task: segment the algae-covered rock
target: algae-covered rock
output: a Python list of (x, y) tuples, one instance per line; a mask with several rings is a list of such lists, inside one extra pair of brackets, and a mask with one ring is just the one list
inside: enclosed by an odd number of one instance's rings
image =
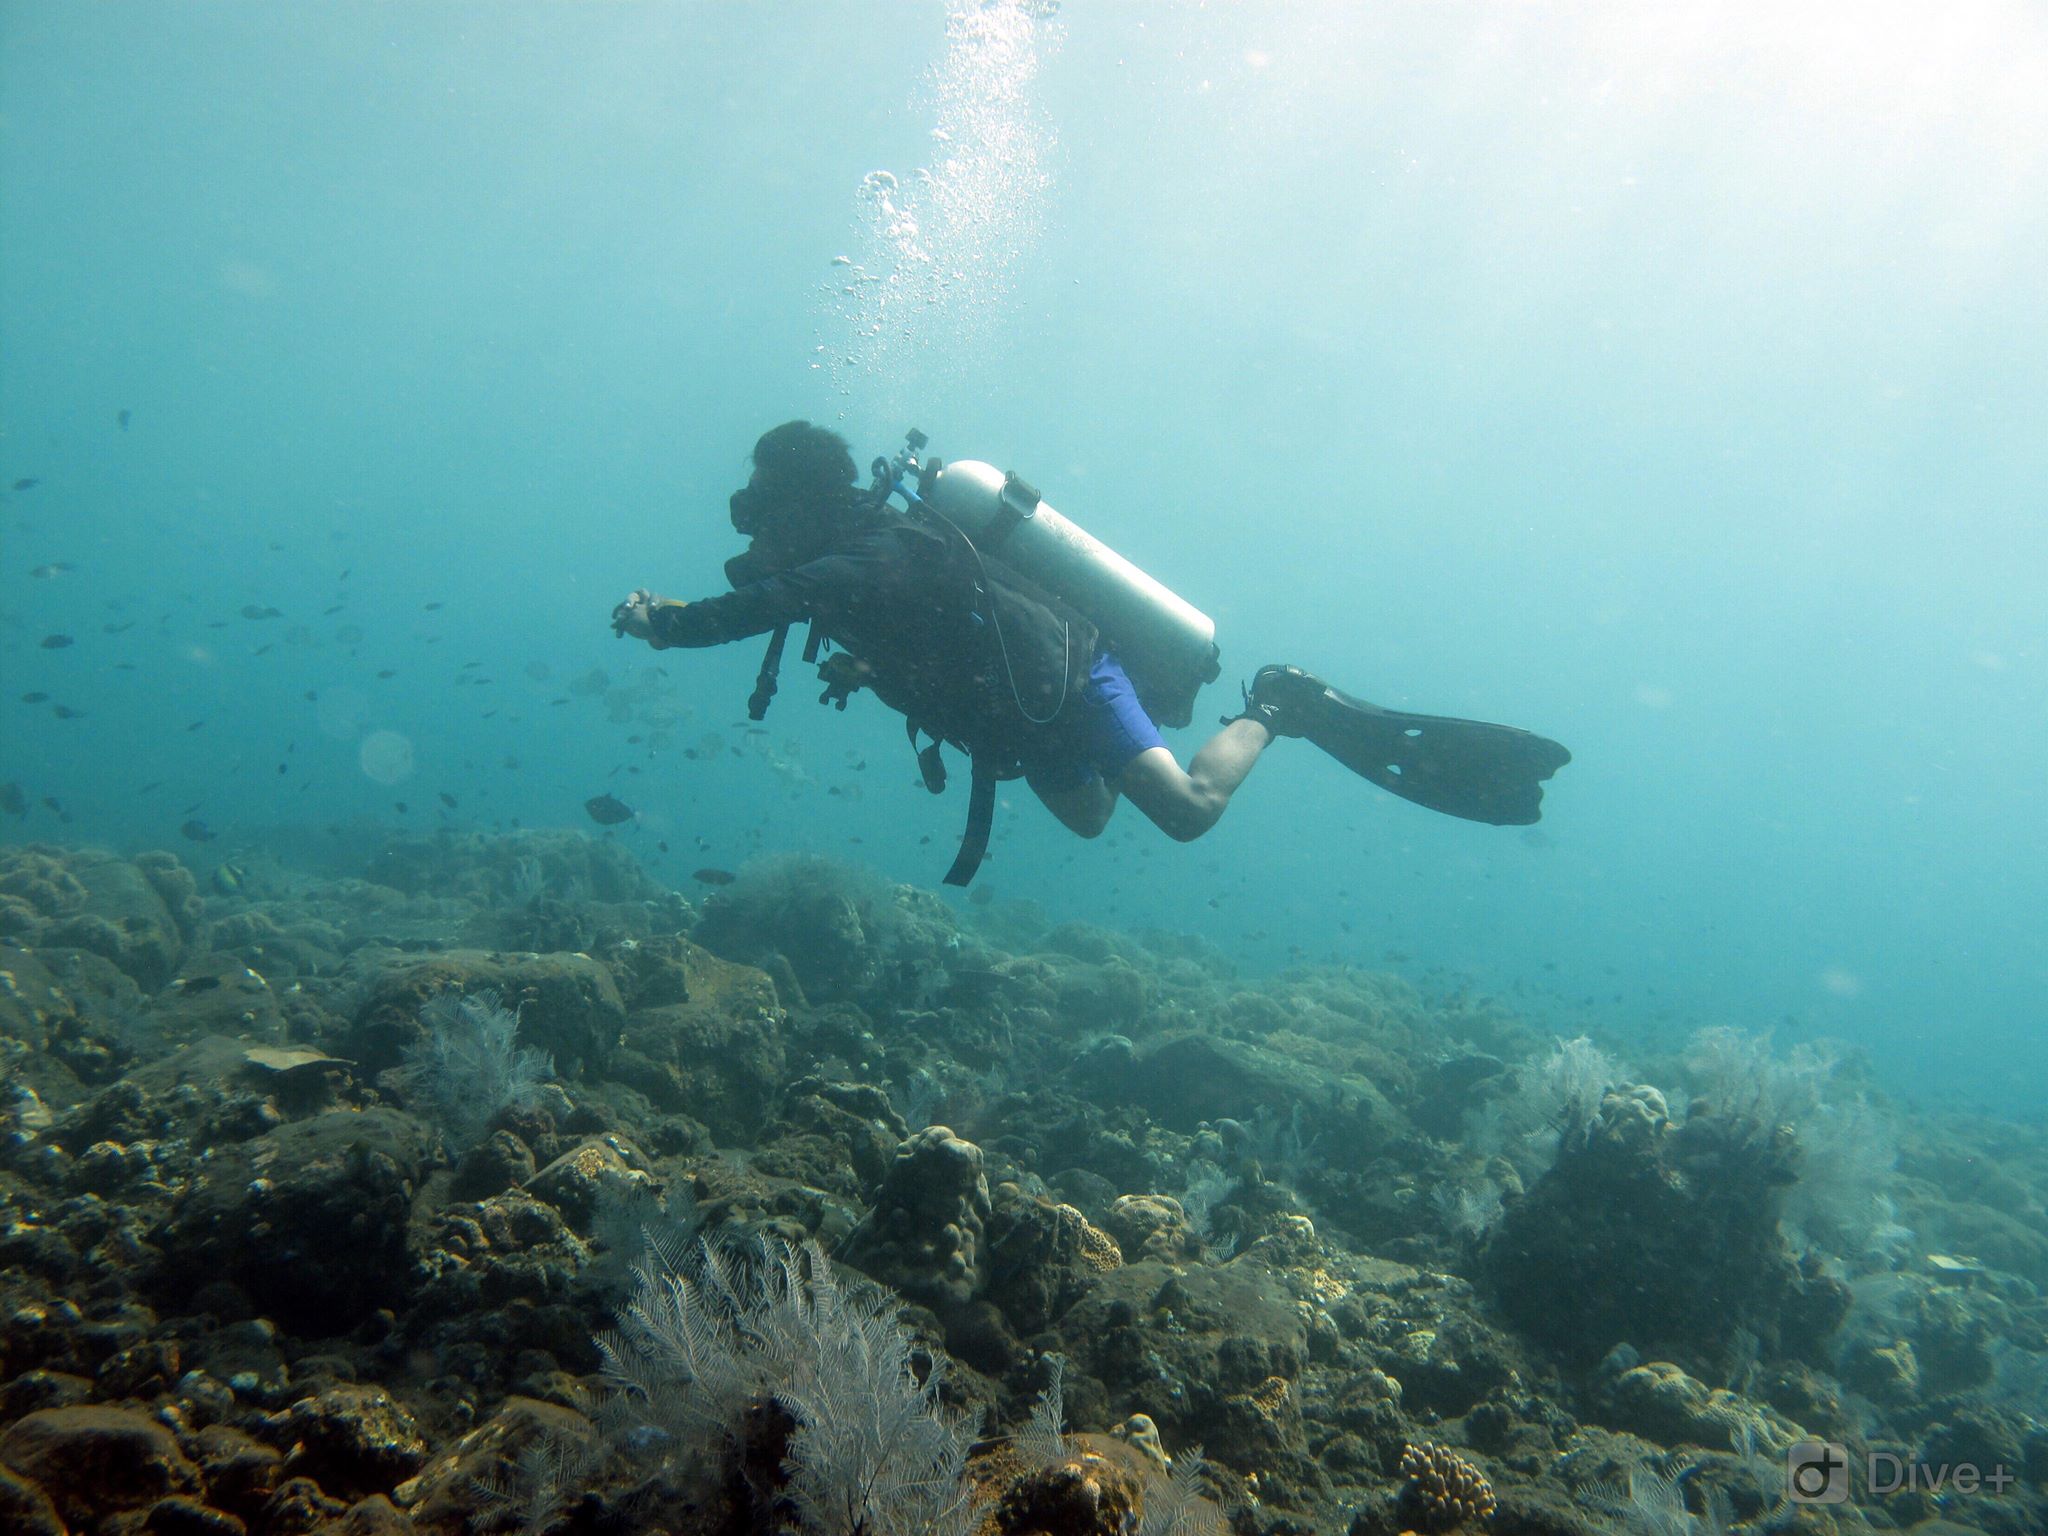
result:
[(395, 1491), (394, 1498), (420, 1524), (437, 1529), (464, 1520), (477, 1510), (479, 1488), (518, 1490), (545, 1497), (545, 1488), (521, 1488), (535, 1466), (558, 1464), (571, 1471), (595, 1461), (600, 1449), (597, 1429), (583, 1413), (555, 1404), (512, 1395), (503, 1401), (488, 1420), (437, 1452), (424, 1468)]
[(0, 1462), (41, 1487), (68, 1523), (82, 1527), (117, 1511), (142, 1507), (170, 1495), (197, 1491), (199, 1474), (166, 1426), (138, 1410), (95, 1404), (40, 1410), (27, 1415), (0, 1434)]
[(752, 1142), (762, 1128), (787, 1076), (781, 1011), (772, 982), (760, 970), (726, 961), (693, 946), (687, 952), (690, 992), (686, 1001), (640, 1010), (627, 1020), (613, 1073), (664, 1111), (686, 1114), (704, 1123), (720, 1141)]
[(534, 1174), (526, 1183), (527, 1192), (555, 1207), (578, 1234), (587, 1237), (600, 1206), (607, 1200), (630, 1202), (658, 1195), (658, 1186), (648, 1170), (645, 1156), (630, 1143), (612, 1134), (588, 1138)]
[(147, 991), (156, 991), (174, 974), (198, 915), (199, 905), (188, 875), (170, 854), (147, 854), (132, 862), (103, 851), (34, 845), (0, 851), (0, 935), (28, 947), (85, 949), (110, 961)]
[[(7, 1049), (10, 1077), (33, 1088), (45, 1102), (56, 1108), (74, 1103), (86, 1089), (109, 1083), (156, 1044), (134, 1023), (142, 1008), (142, 993), (133, 980), (103, 956), (75, 949), (35, 950), (0, 948), (0, 1049)], [(19, 1052), (4, 1047), (7, 1039), (19, 1043)]]
[(601, 1075), (618, 1043), (626, 1014), (610, 971), (586, 954), (525, 955), (454, 949), (428, 958), (401, 960), (384, 965), (374, 977), (339, 1053), (358, 1062), (369, 1076), (400, 1064), (407, 1050), (427, 1035), (419, 1013), (432, 999), (445, 993), (493, 992), (518, 1018), (517, 1045), (546, 1054), (564, 1079)]
[(328, 1493), (354, 1497), (388, 1491), (417, 1471), (425, 1459), (427, 1447), (412, 1411), (388, 1392), (375, 1386), (344, 1384), (298, 1399), (282, 1412), (279, 1428), (293, 1444), (284, 1466), (284, 1475), (313, 1477)]
[(266, 1313), (321, 1334), (344, 1331), (373, 1308), (403, 1303), (410, 1267), (405, 1254), (409, 1206), (427, 1155), (426, 1133), (406, 1116), (387, 1109), (329, 1111), (307, 1120), (284, 1124), (250, 1141), (219, 1149), (205, 1179), (188, 1190), (155, 1237), (164, 1254), (163, 1281), (175, 1291), (187, 1291), (225, 1277), (242, 1287)]
[(1219, 1460), (1312, 1490), (1323, 1480), (1308, 1454), (1299, 1399), (1300, 1376), (1307, 1362), (1308, 1340), (1303, 1310), (1283, 1277), (1260, 1263), (1242, 1261), (1220, 1268), (1182, 1269), (1147, 1260), (1104, 1275), (1056, 1324), (1057, 1337), (1075, 1367), (1102, 1384), (1113, 1418), (1144, 1412), (1157, 1423), (1170, 1445), (1200, 1444)]
[[(1357, 1167), (1403, 1131), (1401, 1119), (1370, 1080), (1351, 1074), (1329, 1072), (1327, 1068), (1264, 1044), (1203, 1034), (1183, 1034), (1139, 1052), (1122, 1093), (1173, 1129), (1192, 1132), (1204, 1122), (1228, 1121), (1241, 1127), (1265, 1122), (1283, 1126), (1303, 1156), (1310, 1152), (1339, 1168)], [(1264, 1161), (1283, 1161), (1269, 1149), (1247, 1148), (1247, 1156), (1265, 1151)]]
[(413, 1306), (406, 1323), (408, 1335), (433, 1353), (441, 1370), (462, 1375), (475, 1384), (510, 1388), (533, 1370), (521, 1361), (521, 1351), (540, 1351), (575, 1370), (591, 1370), (597, 1365), (592, 1319), (587, 1308), (577, 1304), (576, 1282), (591, 1265), (591, 1251), (554, 1207), (522, 1190), (512, 1190), (471, 1205), (458, 1205), (438, 1214), (419, 1235)]

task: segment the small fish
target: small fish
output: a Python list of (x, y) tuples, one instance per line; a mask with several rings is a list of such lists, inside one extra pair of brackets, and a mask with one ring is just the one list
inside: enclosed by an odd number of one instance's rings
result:
[(53, 633), (44, 637), (40, 643), (41, 648), (47, 650), (56, 650), (70, 647), (75, 643), (73, 637), (66, 634)]
[(117, 412), (116, 419), (118, 428), (124, 432), (129, 428), (132, 417), (132, 411), (126, 408), (122, 408)]
[(669, 846), (665, 840), (658, 840), (657, 845), (658, 851), (664, 854), (670, 853)]
[(42, 801), (43, 806), (51, 812), (60, 816), (64, 816), (64, 807), (61, 801), (53, 796), (44, 796)]
[(55, 561), (36, 567), (29, 573), (33, 579), (46, 580), (68, 573), (76, 569), (72, 562), (64, 561)]
[(213, 872), (212, 881), (216, 888), (225, 893), (233, 893), (241, 889), (246, 878), (246, 873), (241, 866), (231, 862), (224, 862)]
[(207, 721), (203, 718), (188, 724), (185, 729), (188, 733), (196, 731), (204, 727)]
[(20, 695), (20, 702), (27, 704), (39, 704), (47, 701), (50, 697), (46, 692), (32, 691)]
[(378, 671), (376, 675), (379, 680), (388, 680), (397, 675), (395, 669), (383, 669)]
[(61, 703), (52, 704), (52, 715), (61, 720), (69, 720), (83, 717), (85, 712)]
[(587, 800), (585, 806), (587, 814), (600, 825), (615, 825), (634, 819), (638, 813), (611, 794), (607, 793)]
[(979, 907), (984, 907), (990, 904), (994, 899), (994, 890), (990, 887), (985, 885), (976, 887), (967, 897), (970, 904)]
[(26, 491), (36, 487), (41, 483), (38, 477), (23, 477), (14, 481), (11, 488), (17, 492)]
[(21, 785), (13, 780), (0, 785), (0, 811), (17, 816), (25, 816), (29, 808), (29, 800)]
[(423, 611), (435, 611), (440, 609), (445, 605), (440, 601), (434, 601), (423, 604)]
[(406, 802), (398, 801), (394, 803), (394, 808), (397, 813), (403, 815), (408, 813), (408, 806)]
[(172, 984), (174, 989), (184, 994), (198, 994), (218, 988), (222, 984), (218, 976), (198, 976), (187, 978), (180, 978)]
[(706, 867), (693, 871), (692, 878), (702, 884), (713, 886), (725, 886), (733, 883), (738, 877), (731, 872), (716, 867)]
[(261, 620), (282, 617), (281, 610), (274, 607), (251, 604), (243, 606), (239, 611), (242, 617), (251, 620)]
[(457, 808), (458, 803), (455, 796), (445, 791), (439, 793), (438, 797), (445, 806), (451, 809)]
[(287, 773), (288, 765), (281, 761), (277, 766), (276, 771), (278, 775), (282, 776)]
[(307, 702), (317, 702), (318, 696), (317, 690), (307, 690), (302, 696), (303, 700)]
[(179, 829), (182, 835), (188, 839), (197, 842), (204, 842), (212, 840), (217, 836), (202, 820), (195, 817), (184, 822)]

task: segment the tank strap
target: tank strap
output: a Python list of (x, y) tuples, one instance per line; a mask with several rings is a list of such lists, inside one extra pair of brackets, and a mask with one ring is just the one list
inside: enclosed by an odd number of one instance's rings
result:
[(969, 810), (960, 848), (953, 864), (943, 879), (944, 884), (963, 887), (970, 883), (985, 857), (990, 839), (999, 776), (994, 761), (986, 754), (978, 754), (972, 759)]

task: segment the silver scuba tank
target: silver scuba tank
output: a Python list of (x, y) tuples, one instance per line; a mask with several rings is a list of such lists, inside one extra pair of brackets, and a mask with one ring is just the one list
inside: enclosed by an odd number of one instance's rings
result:
[(1220, 662), (1213, 620), (1048, 505), (1031, 485), (982, 461), (961, 460), (946, 463), (921, 475), (918, 494), (929, 506), (965, 532), (984, 553), (997, 558), (1066, 602), (1095, 624), (1133, 680), (1148, 711), (1161, 724), (1177, 727), (1190, 723), (1196, 693), (1219, 675)]

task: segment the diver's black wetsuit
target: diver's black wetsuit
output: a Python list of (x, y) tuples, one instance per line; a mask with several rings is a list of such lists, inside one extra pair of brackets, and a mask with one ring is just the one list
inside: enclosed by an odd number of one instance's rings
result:
[[(808, 619), (829, 639), (878, 671), (870, 684), (893, 708), (948, 735), (1010, 740), (1018, 751), (1037, 733), (1021, 716), (1049, 722), (1085, 683), (1098, 641), (1093, 627), (994, 561), (982, 565), (962, 546), (931, 530), (898, 523), (852, 530), (827, 554), (718, 596), (685, 605), (658, 604), (648, 616), (653, 637), (661, 646), (704, 647), (735, 641)], [(990, 629), (985, 614), (996, 621), (1001, 640)]]

